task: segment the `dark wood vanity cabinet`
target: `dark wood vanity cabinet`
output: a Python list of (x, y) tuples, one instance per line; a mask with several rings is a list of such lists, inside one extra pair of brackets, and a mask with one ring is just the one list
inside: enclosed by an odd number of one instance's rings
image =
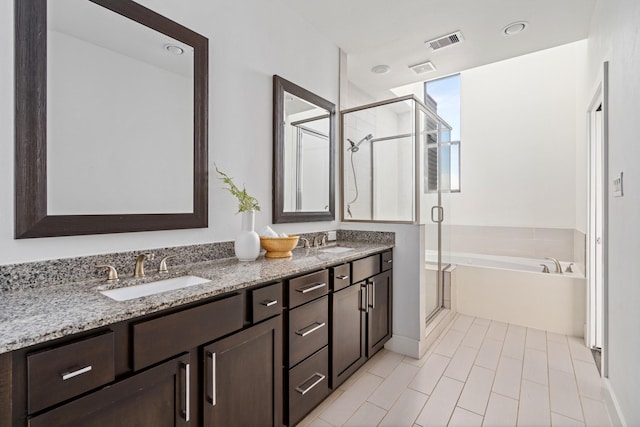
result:
[(282, 320), (279, 316), (206, 346), (202, 349), (203, 371), (202, 375), (203, 393), (201, 402), (203, 410), (203, 426), (281, 426), (282, 390)]
[(56, 427), (61, 426), (272, 426), (295, 425), (380, 349), (391, 336), (392, 278), (392, 254), (390, 250), (279, 281), (263, 284), (40, 344), (0, 355), (0, 426)]
[(332, 295), (332, 326), (331, 330), (332, 342), (332, 389), (336, 388), (341, 384), (374, 354), (391, 338), (392, 330), (391, 310), (392, 306), (392, 277), (391, 262), (385, 262), (392, 260), (392, 252), (388, 251), (354, 261), (351, 268), (351, 277), (356, 280), (345, 288), (341, 282), (338, 286), (339, 290), (335, 291), (337, 282), (334, 278), (334, 291)]
[(95, 427), (111, 427), (120, 425), (135, 426), (189, 426), (192, 416), (190, 405), (192, 396), (190, 392), (190, 368), (192, 364), (189, 355), (185, 354), (95, 392), (28, 419), (28, 427), (78, 426)]

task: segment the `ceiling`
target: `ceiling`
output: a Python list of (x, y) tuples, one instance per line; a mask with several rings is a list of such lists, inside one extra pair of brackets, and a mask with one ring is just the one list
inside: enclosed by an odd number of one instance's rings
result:
[[(420, 81), (429, 80), (479, 66), (576, 41), (586, 38), (596, 0), (340, 0), (281, 0), (338, 45), (347, 55), (347, 71), (350, 82), (376, 97), (388, 97), (390, 89)], [(458, 30), (462, 32), (465, 42), (435, 51), (425, 46), (425, 42)], [(502, 30), (505, 26), (516, 21), (525, 21), (529, 24), (524, 32), (512, 36), (503, 35)], [(417, 75), (408, 67), (429, 60), (435, 65), (437, 71)], [(373, 74), (371, 68), (380, 64), (390, 65), (390, 71), (384, 74)]]

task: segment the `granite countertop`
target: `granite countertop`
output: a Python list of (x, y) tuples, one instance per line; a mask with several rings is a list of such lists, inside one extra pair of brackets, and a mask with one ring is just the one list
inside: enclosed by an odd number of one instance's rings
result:
[[(349, 241), (340, 242), (340, 246), (347, 246), (354, 250), (340, 253), (323, 252), (317, 249), (295, 249), (292, 258), (282, 259), (265, 259), (262, 255), (254, 262), (240, 262), (233, 258), (224, 259), (177, 266), (167, 275), (151, 274), (143, 279), (123, 278), (115, 285), (107, 285), (105, 280), (52, 285), (33, 288), (0, 291), (0, 353), (8, 352), (80, 332), (96, 328), (247, 287), (352, 260), (391, 248), (390, 244), (370, 244)], [(190, 274), (211, 280), (203, 284), (126, 301), (115, 301), (101, 294), (99, 290), (155, 281)]]

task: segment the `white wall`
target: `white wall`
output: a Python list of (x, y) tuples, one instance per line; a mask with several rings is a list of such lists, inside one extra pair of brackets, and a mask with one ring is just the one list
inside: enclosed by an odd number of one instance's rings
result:
[(461, 72), (461, 193), (448, 194), (452, 224), (467, 225), (566, 228), (576, 228), (577, 177), (576, 156), (585, 156), (578, 148), (578, 138), (583, 143), (583, 137), (577, 130), (584, 127), (584, 115), (577, 115), (577, 101), (582, 98), (581, 76), (586, 52), (586, 41), (581, 41)]
[(640, 222), (640, 170), (637, 163), (640, 158), (640, 122), (637, 115), (640, 110), (640, 4), (637, 0), (600, 0), (597, 4), (588, 42), (589, 63), (587, 89), (592, 90), (595, 86), (602, 69), (602, 61), (610, 60), (609, 127), (609, 183), (610, 193), (612, 176), (624, 171), (624, 198), (609, 198), (609, 232), (608, 315), (608, 349), (609, 387), (628, 426), (640, 425), (640, 407), (637, 402), (640, 391), (640, 372), (637, 360), (640, 353), (640, 336), (638, 332), (640, 297), (638, 282), (640, 275)]
[[(210, 50), (209, 155), (209, 228), (91, 236), (14, 240), (13, 219), (14, 204), (13, 163), (14, 154), (13, 115), (13, 0), (0, 0), (0, 201), (0, 264), (148, 248), (233, 240), (240, 227), (240, 218), (236, 215), (237, 203), (222, 187), (214, 172), (213, 163), (234, 177), (238, 185), (246, 184), (247, 190), (259, 200), (262, 208), (256, 219), (257, 229), (271, 222), (272, 75), (277, 74), (337, 104), (339, 87), (338, 48), (278, 1), (246, 0), (239, 2), (216, 0), (193, 0), (185, 3), (166, 0), (144, 0), (140, 3), (208, 37)], [(290, 224), (274, 227), (283, 232), (310, 231), (337, 228), (337, 222)], [(152, 192), (160, 189), (146, 188)]]

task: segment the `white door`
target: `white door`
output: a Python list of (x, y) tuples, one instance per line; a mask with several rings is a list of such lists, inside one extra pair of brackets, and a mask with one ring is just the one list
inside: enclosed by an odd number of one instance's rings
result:
[(598, 348), (602, 348), (603, 344), (603, 285), (604, 281), (603, 268), (603, 259), (604, 235), (603, 231), (604, 221), (603, 199), (604, 189), (603, 160), (603, 122), (602, 105), (593, 113), (594, 123), (593, 127), (594, 131), (593, 139), (594, 145), (594, 204), (593, 208), (594, 224), (594, 251), (592, 284), (593, 308), (593, 324), (594, 334), (592, 347)]

